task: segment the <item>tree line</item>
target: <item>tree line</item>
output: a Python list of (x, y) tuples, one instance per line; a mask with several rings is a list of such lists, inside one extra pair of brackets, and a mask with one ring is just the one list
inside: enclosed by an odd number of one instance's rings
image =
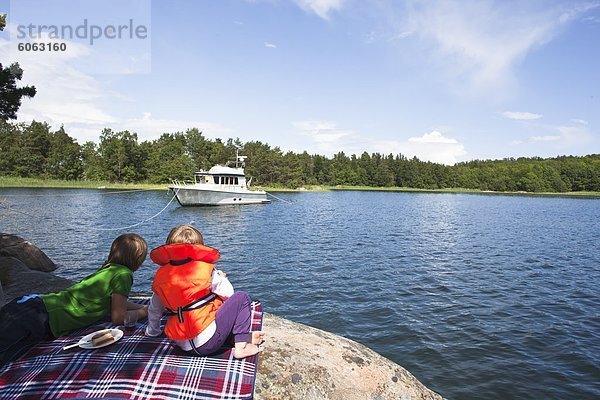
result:
[(190, 179), (193, 172), (235, 159), (236, 148), (247, 157), (246, 175), (252, 177), (254, 183), (262, 186), (295, 188), (307, 185), (338, 185), (432, 189), (457, 188), (499, 191), (549, 192), (600, 191), (600, 154), (581, 156), (563, 156), (544, 159), (539, 157), (496, 160), (478, 160), (460, 163), (450, 166), (408, 158), (400, 154), (363, 153), (359, 156), (340, 152), (331, 157), (306, 153), (284, 152), (279, 148), (257, 141), (243, 143), (238, 139), (208, 139), (198, 129), (192, 128), (185, 132), (165, 133), (156, 140), (140, 142), (136, 133), (103, 129), (98, 143), (89, 141), (81, 145), (62, 128), (53, 131), (47, 123), (33, 122), (29, 124), (0, 121), (0, 175), (7, 176), (134, 183), (169, 183), (171, 179)]

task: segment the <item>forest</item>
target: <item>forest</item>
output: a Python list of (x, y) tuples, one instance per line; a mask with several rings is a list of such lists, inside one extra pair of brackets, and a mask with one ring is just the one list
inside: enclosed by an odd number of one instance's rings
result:
[(558, 192), (600, 191), (600, 154), (581, 156), (559, 156), (552, 158), (510, 158), (499, 160), (478, 160), (460, 163), (450, 166), (408, 158), (401, 154), (366, 153), (347, 155), (340, 151), (331, 158), (316, 154), (287, 152), (259, 141), (242, 142), (238, 139), (207, 139), (199, 129), (192, 128), (185, 132), (165, 133), (156, 140), (139, 142), (136, 132), (105, 130), (101, 132), (98, 143), (89, 141), (81, 145), (62, 128), (54, 130), (44, 122), (18, 123), (0, 120), (0, 176), (7, 176), (86, 181), (104, 181), (124, 183), (168, 183), (173, 179), (190, 179), (193, 172), (235, 159), (236, 149), (246, 157), (246, 175), (253, 178), (253, 184), (266, 187), (298, 188), (309, 185), (387, 187), (430, 189), (457, 188), (495, 191)]

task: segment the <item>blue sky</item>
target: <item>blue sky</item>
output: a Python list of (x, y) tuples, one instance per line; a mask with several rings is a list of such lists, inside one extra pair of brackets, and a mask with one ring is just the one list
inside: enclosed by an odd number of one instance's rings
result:
[[(132, 0), (94, 2), (59, 0), (0, 0), (0, 12), (9, 12), (9, 27), (0, 36), (0, 61), (4, 64), (18, 60), (25, 71), (23, 82), (37, 86), (38, 96), (24, 102), (19, 114), (19, 121), (44, 120), (57, 127), (63, 123), (68, 133), (80, 142), (97, 141), (103, 127), (136, 132), (140, 140), (156, 139), (164, 132), (174, 132), (197, 126), (209, 138), (257, 140), (291, 151), (331, 156), (338, 151), (360, 155), (362, 151), (399, 154), (449, 164), (466, 160), (528, 156), (584, 155), (600, 152), (600, 0), (461, 1), (365, 0), (184, 0), (166, 1)], [(68, 51), (51, 53), (16, 52), (18, 24), (79, 24), (85, 19), (102, 26), (132, 19), (149, 28), (145, 40), (99, 40), (91, 47), (85, 40), (49, 38), (48, 32), (29, 40), (67, 42)]]

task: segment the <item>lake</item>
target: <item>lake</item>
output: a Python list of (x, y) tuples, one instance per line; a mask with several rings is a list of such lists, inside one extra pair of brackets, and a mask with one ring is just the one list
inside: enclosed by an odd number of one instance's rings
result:
[[(169, 230), (177, 224), (192, 223), (203, 232), (206, 244), (220, 250), (222, 257), (217, 266), (226, 271), (235, 288), (261, 300), (267, 312), (354, 339), (405, 367), (426, 385), (449, 399), (600, 399), (600, 199), (432, 193), (376, 192), (337, 192), (276, 194), (290, 203), (276, 201), (269, 205), (186, 208), (177, 205), (166, 191), (118, 192), (69, 189), (0, 189), (0, 231), (17, 234), (36, 244), (60, 266), (56, 274), (77, 280), (96, 270), (106, 258), (112, 240), (122, 232), (133, 231), (145, 237), (151, 248), (163, 244)], [(156, 267), (148, 260), (135, 275), (134, 290), (148, 291)]]

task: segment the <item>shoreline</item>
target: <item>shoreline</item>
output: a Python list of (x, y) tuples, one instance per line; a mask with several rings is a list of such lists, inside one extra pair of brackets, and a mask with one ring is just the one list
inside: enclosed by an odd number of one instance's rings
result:
[[(308, 185), (297, 189), (263, 186), (255, 186), (255, 188), (275, 193), (327, 192), (332, 191), (366, 191), (389, 192), (424, 193), (474, 194), (479, 195), (506, 195), (515, 196), (548, 197), (589, 198), (595, 199), (600, 198), (600, 192), (521, 192), (499, 191), (457, 188), (433, 189), (426, 189), (403, 187), (383, 187), (349, 186)], [(128, 190), (144, 190), (151, 191), (168, 190), (168, 184), (128, 183), (114, 183), (99, 181), (75, 181), (47, 180), (35, 178), (0, 177), (0, 188), (37, 188), (60, 189)]]

